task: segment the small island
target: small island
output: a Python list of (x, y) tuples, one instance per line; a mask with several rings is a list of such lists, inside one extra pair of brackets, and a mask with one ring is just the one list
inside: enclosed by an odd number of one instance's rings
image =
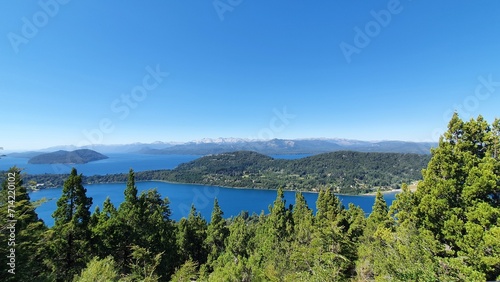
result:
[(80, 150), (69, 151), (61, 150), (54, 152), (41, 154), (33, 157), (29, 159), (28, 163), (31, 164), (83, 164), (109, 158), (102, 154), (92, 150), (88, 149), (78, 149)]

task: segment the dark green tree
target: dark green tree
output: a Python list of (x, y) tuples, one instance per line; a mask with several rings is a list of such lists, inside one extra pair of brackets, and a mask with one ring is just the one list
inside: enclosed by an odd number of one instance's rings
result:
[[(27, 281), (33, 279), (44, 281), (47, 270), (41, 262), (46, 258), (43, 251), (45, 247), (42, 239), (42, 235), (46, 228), (42, 220), (39, 219), (35, 209), (35, 205), (31, 202), (27, 191), (23, 184), (21, 173), (21, 169), (14, 166), (6, 172), (6, 177), (1, 186), (0, 195), (0, 262), (2, 269), (0, 276), (0, 281)], [(15, 267), (8, 266), (13, 255)], [(12, 268), (12, 272), (7, 272)]]
[(62, 195), (57, 202), (57, 208), (53, 215), (55, 220), (55, 224), (51, 231), (51, 249), (55, 275), (57, 281), (66, 281), (70, 280), (84, 268), (90, 259), (89, 255), (91, 235), (89, 225), (91, 215), (89, 210), (92, 203), (92, 198), (86, 196), (86, 190), (82, 184), (82, 175), (78, 175), (74, 167), (64, 185)]
[(218, 199), (215, 199), (210, 222), (207, 229), (207, 236), (204, 243), (205, 248), (208, 252), (207, 263), (208, 269), (210, 272), (213, 268), (213, 264), (218, 257), (224, 252), (225, 248), (225, 241), (229, 234), (229, 231), (226, 225), (226, 223), (223, 217), (223, 213), (218, 203)]
[[(162, 281), (166, 281), (173, 274), (176, 267), (181, 263), (177, 254), (175, 227), (173, 222), (170, 218), (171, 214), (168, 197), (163, 199), (156, 189), (151, 189), (141, 193), (138, 199), (139, 207), (139, 220), (138, 239), (134, 244), (150, 252), (152, 256), (158, 264), (155, 268), (155, 273)], [(206, 228), (206, 222), (203, 222), (203, 227)]]
[(107, 220), (105, 215), (104, 220), (105, 225), (103, 228), (102, 236), (107, 236), (105, 232), (110, 232), (112, 235), (105, 239), (107, 248), (114, 248), (112, 254), (117, 265), (122, 273), (130, 273), (130, 266), (132, 262), (132, 251), (131, 247), (138, 244), (140, 231), (140, 208), (137, 188), (135, 184), (135, 173), (131, 168), (129, 171), (127, 183), (124, 192), (124, 200), (120, 205), (115, 216), (109, 213), (109, 220)]
[(206, 238), (206, 232), (207, 226), (206, 222), (202, 217), (200, 213), (196, 211), (196, 207), (192, 204), (190, 212), (187, 218), (182, 218), (177, 225), (177, 242), (180, 260), (183, 262), (190, 259), (200, 265), (204, 264), (207, 259), (207, 251), (205, 248), (204, 242)]

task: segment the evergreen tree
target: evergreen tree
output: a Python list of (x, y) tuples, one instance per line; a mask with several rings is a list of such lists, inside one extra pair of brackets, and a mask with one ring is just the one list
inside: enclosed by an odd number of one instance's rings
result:
[(315, 237), (311, 245), (316, 249), (316, 255), (315, 264), (312, 271), (314, 277), (319, 277), (328, 281), (343, 279), (349, 273), (353, 263), (349, 261), (348, 256), (352, 247), (353, 242), (350, 242), (346, 234), (347, 230), (347, 224), (344, 215), (344, 208), (338, 197), (335, 196), (332, 189), (320, 190), (316, 204), (317, 208), (315, 220)]
[(246, 222), (242, 214), (240, 214), (233, 220), (229, 227), (229, 235), (225, 242), (225, 250), (212, 265), (213, 265), (213, 272), (204, 280), (213, 281), (252, 281), (252, 271), (249, 266), (248, 259), (253, 250), (251, 240), (254, 234), (253, 231), (253, 227)]
[(389, 209), (381, 191), (377, 191), (374, 204), (372, 208), (372, 212), (370, 214), (367, 219), (367, 224), (366, 228), (364, 232), (368, 237), (375, 233), (379, 226), (387, 228), (391, 226), (391, 220), (389, 216)]
[(200, 265), (205, 264), (207, 257), (207, 252), (205, 248), (204, 242), (206, 238), (206, 227), (207, 229), (206, 221), (202, 217), (200, 213), (196, 211), (196, 207), (192, 204), (190, 212), (187, 218), (182, 218), (177, 225), (177, 242), (180, 259), (181, 257), (181, 262), (186, 261), (190, 259)]
[[(119, 268), (121, 273), (130, 273), (130, 265), (132, 262), (132, 252), (131, 247), (138, 244), (140, 229), (140, 221), (139, 217), (140, 212), (139, 199), (137, 194), (138, 192), (135, 182), (135, 172), (130, 168), (126, 186), (124, 193), (124, 200), (120, 205), (116, 213), (116, 217), (109, 213), (109, 217), (107, 220), (108, 215), (104, 216), (102, 223), (106, 225), (103, 228), (102, 236), (108, 236), (105, 240), (106, 242), (105, 247), (109, 249), (113, 248), (112, 254)], [(107, 235), (106, 232), (110, 232), (111, 235)]]
[[(155, 270), (156, 276), (163, 280), (167, 280), (181, 262), (178, 260), (176, 242), (175, 227), (173, 222), (170, 218), (171, 214), (168, 197), (163, 199), (156, 189), (151, 189), (141, 193), (139, 200), (139, 231), (137, 235), (139, 239), (134, 243), (138, 246), (151, 252), (151, 255), (158, 256), (158, 264)], [(206, 222), (202, 221), (202, 225), (206, 228)]]
[(123, 224), (120, 223), (117, 218), (118, 214), (117, 210), (111, 202), (110, 198), (108, 196), (103, 204), (103, 209), (101, 212), (98, 206), (91, 217), (91, 222), (90, 226), (92, 233), (92, 253), (102, 259), (106, 258), (109, 254), (115, 258), (119, 258), (119, 252), (123, 247), (124, 238), (122, 233), (124, 229)]
[(415, 197), (413, 193), (409, 189), (407, 184), (403, 183), (401, 188), (401, 192), (396, 195), (396, 199), (392, 203), (389, 213), (393, 218), (398, 225), (402, 225), (411, 222), (415, 222), (416, 219), (414, 214), (415, 202)]
[[(479, 279), (496, 280), (500, 275), (500, 260), (498, 232), (500, 227), (498, 222), (500, 190), (500, 165), (498, 157), (498, 145), (499, 141), (498, 128), (499, 120), (495, 120), (491, 126), (480, 116), (464, 123), (455, 112), (448, 126), (448, 130), (440, 139), (438, 147), (432, 150), (432, 157), (415, 194), (417, 224), (432, 233), (442, 246), (439, 254), (443, 268), (454, 270), (457, 277), (463, 275)], [(497, 240), (491, 240), (496, 236)]]
[(91, 234), (89, 229), (90, 213), (89, 209), (92, 204), (92, 198), (86, 197), (86, 190), (82, 184), (82, 175), (77, 175), (77, 170), (73, 168), (67, 180), (65, 181), (61, 197), (57, 202), (57, 208), (53, 215), (55, 220), (55, 224), (51, 231), (52, 237), (51, 248), (55, 274), (58, 281), (66, 281), (70, 280), (84, 268), (89, 259), (89, 254)]
[(223, 213), (218, 203), (218, 199), (215, 199), (210, 222), (207, 229), (207, 236), (204, 243), (205, 247), (208, 252), (207, 264), (209, 268), (209, 271), (212, 270), (212, 265), (217, 258), (224, 252), (225, 246), (225, 241), (229, 234), (229, 231), (226, 225), (226, 223), (223, 217)]
[(119, 275), (116, 264), (111, 256), (109, 256), (103, 259), (99, 259), (98, 257), (94, 257), (87, 265), (85, 269), (79, 275), (74, 278), (73, 282), (93, 282), (97, 281), (116, 282), (120, 281), (119, 279)]
[[(30, 202), (30, 198), (25, 186), (24, 188), (20, 169), (14, 166), (6, 172), (6, 178), (1, 185), (0, 196), (0, 262), (2, 269), (0, 276), (0, 281), (26, 281), (35, 279), (43, 281), (46, 270), (41, 262), (45, 259), (43, 250), (45, 246), (42, 239), (42, 235), (46, 228), (42, 220), (39, 219), (36, 213), (34, 204)], [(12, 257), (15, 261), (13, 265), (9, 266)], [(12, 269), (12, 273), (8, 271)]]
[(293, 211), (293, 219), (294, 227), (293, 242), (291, 242), (290, 264), (293, 266), (293, 273), (288, 274), (287, 276), (289, 280), (298, 280), (293, 278), (300, 274), (297, 274), (303, 272), (305, 277), (311, 274), (312, 268), (315, 262), (315, 249), (311, 247), (311, 243), (314, 237), (313, 218), (314, 220), (313, 212), (308, 206), (304, 197), (303, 194), (298, 192), (295, 196), (295, 203)]

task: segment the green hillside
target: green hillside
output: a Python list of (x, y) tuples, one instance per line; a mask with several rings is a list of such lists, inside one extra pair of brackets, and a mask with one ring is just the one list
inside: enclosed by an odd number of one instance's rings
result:
[[(369, 153), (346, 151), (331, 152), (294, 160), (274, 159), (268, 156), (249, 151), (239, 151), (206, 156), (190, 162), (182, 164), (172, 170), (157, 170), (137, 172), (136, 176), (138, 181), (154, 180), (233, 187), (271, 189), (283, 188), (289, 190), (315, 191), (324, 188), (332, 188), (336, 193), (357, 194), (369, 192), (379, 189), (384, 190), (396, 188), (404, 182), (408, 183), (421, 179), (421, 171), (428, 163), (430, 156), (426, 155), (394, 153)], [(26, 175), (26, 181), (33, 180), (39, 183), (45, 183), (46, 187), (61, 186), (67, 175), (57, 175), (46, 174), (42, 175)], [(100, 175), (84, 177), (85, 183), (98, 183), (125, 182), (127, 178), (126, 174), (114, 174), (110, 175)]]
[(180, 166), (166, 174), (164, 179), (169, 181), (240, 187), (276, 189), (280, 187), (291, 190), (310, 190), (331, 187), (337, 192), (354, 194), (371, 191), (378, 188), (384, 189), (397, 188), (403, 182), (409, 182), (421, 179), (421, 171), (427, 164), (430, 157), (426, 155), (393, 153), (368, 153), (345, 151), (326, 153), (300, 159), (291, 160), (275, 159), (254, 152), (243, 151), (203, 157)]

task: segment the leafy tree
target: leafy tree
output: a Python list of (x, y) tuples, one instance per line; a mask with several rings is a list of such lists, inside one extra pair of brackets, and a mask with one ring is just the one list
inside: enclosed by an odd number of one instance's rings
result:
[(76, 168), (73, 168), (67, 180), (65, 181), (61, 197), (57, 202), (57, 208), (53, 215), (55, 221), (55, 225), (50, 231), (52, 259), (54, 266), (54, 272), (58, 281), (66, 281), (70, 280), (84, 268), (89, 259), (88, 251), (90, 247), (91, 234), (89, 229), (90, 213), (89, 209), (92, 204), (92, 198), (86, 197), (86, 190), (82, 184), (82, 176), (77, 174)]

